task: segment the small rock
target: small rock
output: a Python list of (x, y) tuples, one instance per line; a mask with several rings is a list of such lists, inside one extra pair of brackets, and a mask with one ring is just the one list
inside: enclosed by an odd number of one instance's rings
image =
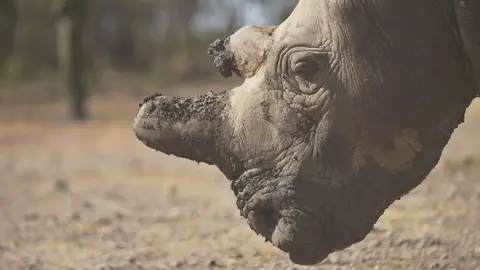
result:
[(135, 256), (132, 256), (128, 258), (128, 262), (133, 265), (136, 264), (137, 260)]
[(177, 268), (183, 268), (181, 267), (185, 266), (186, 263), (183, 261), (175, 261), (177, 262), (173, 262), (171, 265), (172, 267)]
[(233, 258), (237, 259), (241, 259), (245, 256), (241, 253), (238, 252), (234, 254), (233, 257)]
[(115, 219), (118, 220), (122, 220), (126, 217), (125, 216), (123, 213), (117, 212), (115, 214)]
[(413, 246), (417, 249), (422, 249), (426, 247), (427, 247), (427, 240), (425, 239), (421, 239), (417, 241), (416, 242)]
[(68, 193), (70, 189), (69, 188), (69, 184), (66, 180), (62, 179), (57, 179), (54, 184), (54, 189), (59, 192)]
[(363, 256), (361, 257), (360, 258), (360, 262), (364, 263), (369, 261), (371, 259), (367, 256)]
[(82, 206), (83, 206), (83, 208), (87, 209), (92, 210), (94, 207), (93, 203), (92, 203), (88, 201), (87, 201), (85, 202), (84, 202)]
[(470, 167), (474, 165), (475, 165), (476, 161), (477, 161), (475, 157), (471, 156), (467, 156), (465, 157), (464, 157), (462, 161), (462, 165), (467, 166), (465, 167)]
[(438, 269), (442, 267), (442, 264), (439, 262), (434, 262), (430, 264), (429, 269)]
[(81, 214), (78, 212), (74, 212), (71, 217), (71, 219), (77, 221), (81, 219)]
[(213, 260), (209, 260), (206, 264), (207, 267), (213, 267), (217, 266), (217, 262), (216, 261), (212, 259)]

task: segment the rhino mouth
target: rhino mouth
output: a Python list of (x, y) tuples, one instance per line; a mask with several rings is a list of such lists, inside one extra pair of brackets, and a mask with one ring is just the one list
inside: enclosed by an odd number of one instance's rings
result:
[[(237, 197), (237, 204), (242, 216), (246, 218), (250, 228), (280, 249), (288, 254), (292, 262), (299, 264), (315, 264), (323, 260), (337, 247), (332, 246), (327, 236), (331, 220), (325, 219), (329, 217), (324, 209), (310, 207), (320, 200), (311, 197), (319, 187), (312, 187), (311, 183), (304, 182), (300, 183), (295, 177), (283, 177), (269, 178), (273, 174), (269, 172), (258, 173), (259, 170), (250, 170), (245, 173), (236, 181), (232, 182), (232, 187)], [(259, 183), (255, 188), (250, 185), (242, 185), (242, 182)], [(305, 189), (312, 190), (306, 194)]]

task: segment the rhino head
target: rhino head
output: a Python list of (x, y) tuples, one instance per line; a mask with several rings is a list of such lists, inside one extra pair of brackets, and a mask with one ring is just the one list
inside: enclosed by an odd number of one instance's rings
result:
[(278, 26), (267, 27), (245, 26), (225, 40), (218, 40), (209, 48), (216, 66), (225, 77), (236, 74), (244, 79), (240, 86), (225, 92), (204, 94), (196, 97), (168, 97), (158, 94), (144, 98), (134, 122), (135, 135), (147, 146), (165, 153), (217, 166), (230, 181), (240, 212), (253, 230), (287, 253), (294, 263), (308, 265), (322, 261), (330, 253), (347, 247), (364, 239), (378, 219), (390, 204), (420, 184), (437, 162), (454, 129), (463, 121), (465, 111), (475, 95), (474, 83), (468, 72), (458, 32), (454, 27), (455, 17), (449, 1), (392, 0), (382, 1), (300, 0), (292, 14)]

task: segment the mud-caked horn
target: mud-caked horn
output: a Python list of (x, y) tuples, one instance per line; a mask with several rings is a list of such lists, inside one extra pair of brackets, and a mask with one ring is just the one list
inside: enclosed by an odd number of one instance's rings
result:
[(208, 48), (208, 53), (213, 57), (213, 61), (215, 66), (223, 77), (227, 78), (232, 76), (233, 72), (239, 75), (235, 62), (233, 54), (230, 50), (227, 49), (228, 45), (229, 38), (225, 39), (227, 40), (218, 39), (213, 42)]

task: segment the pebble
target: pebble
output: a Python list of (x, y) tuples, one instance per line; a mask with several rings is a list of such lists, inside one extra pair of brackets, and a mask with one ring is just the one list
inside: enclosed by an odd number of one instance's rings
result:
[(81, 219), (81, 214), (79, 212), (75, 212), (71, 215), (71, 219), (77, 221)]
[(430, 264), (429, 269), (437, 269), (442, 268), (442, 264), (439, 262), (434, 262)]
[(217, 266), (217, 262), (216, 261), (212, 259), (212, 260), (207, 261), (206, 266), (211, 267), (213, 267)]
[(54, 184), (54, 189), (59, 192), (68, 193), (70, 189), (69, 187), (69, 183), (66, 180), (62, 179), (57, 179)]
[(117, 212), (115, 214), (115, 219), (120, 221), (124, 219), (125, 217), (125, 215), (123, 213)]
[(238, 252), (234, 254), (233, 257), (233, 258), (237, 259), (241, 259), (245, 256), (241, 253)]
[(186, 263), (183, 261), (177, 261), (172, 263), (172, 267), (177, 268), (183, 268), (181, 267), (185, 266)]
[(90, 201), (86, 201), (82, 204), (83, 208), (87, 209), (92, 210), (94, 207), (93, 203), (89, 202)]

